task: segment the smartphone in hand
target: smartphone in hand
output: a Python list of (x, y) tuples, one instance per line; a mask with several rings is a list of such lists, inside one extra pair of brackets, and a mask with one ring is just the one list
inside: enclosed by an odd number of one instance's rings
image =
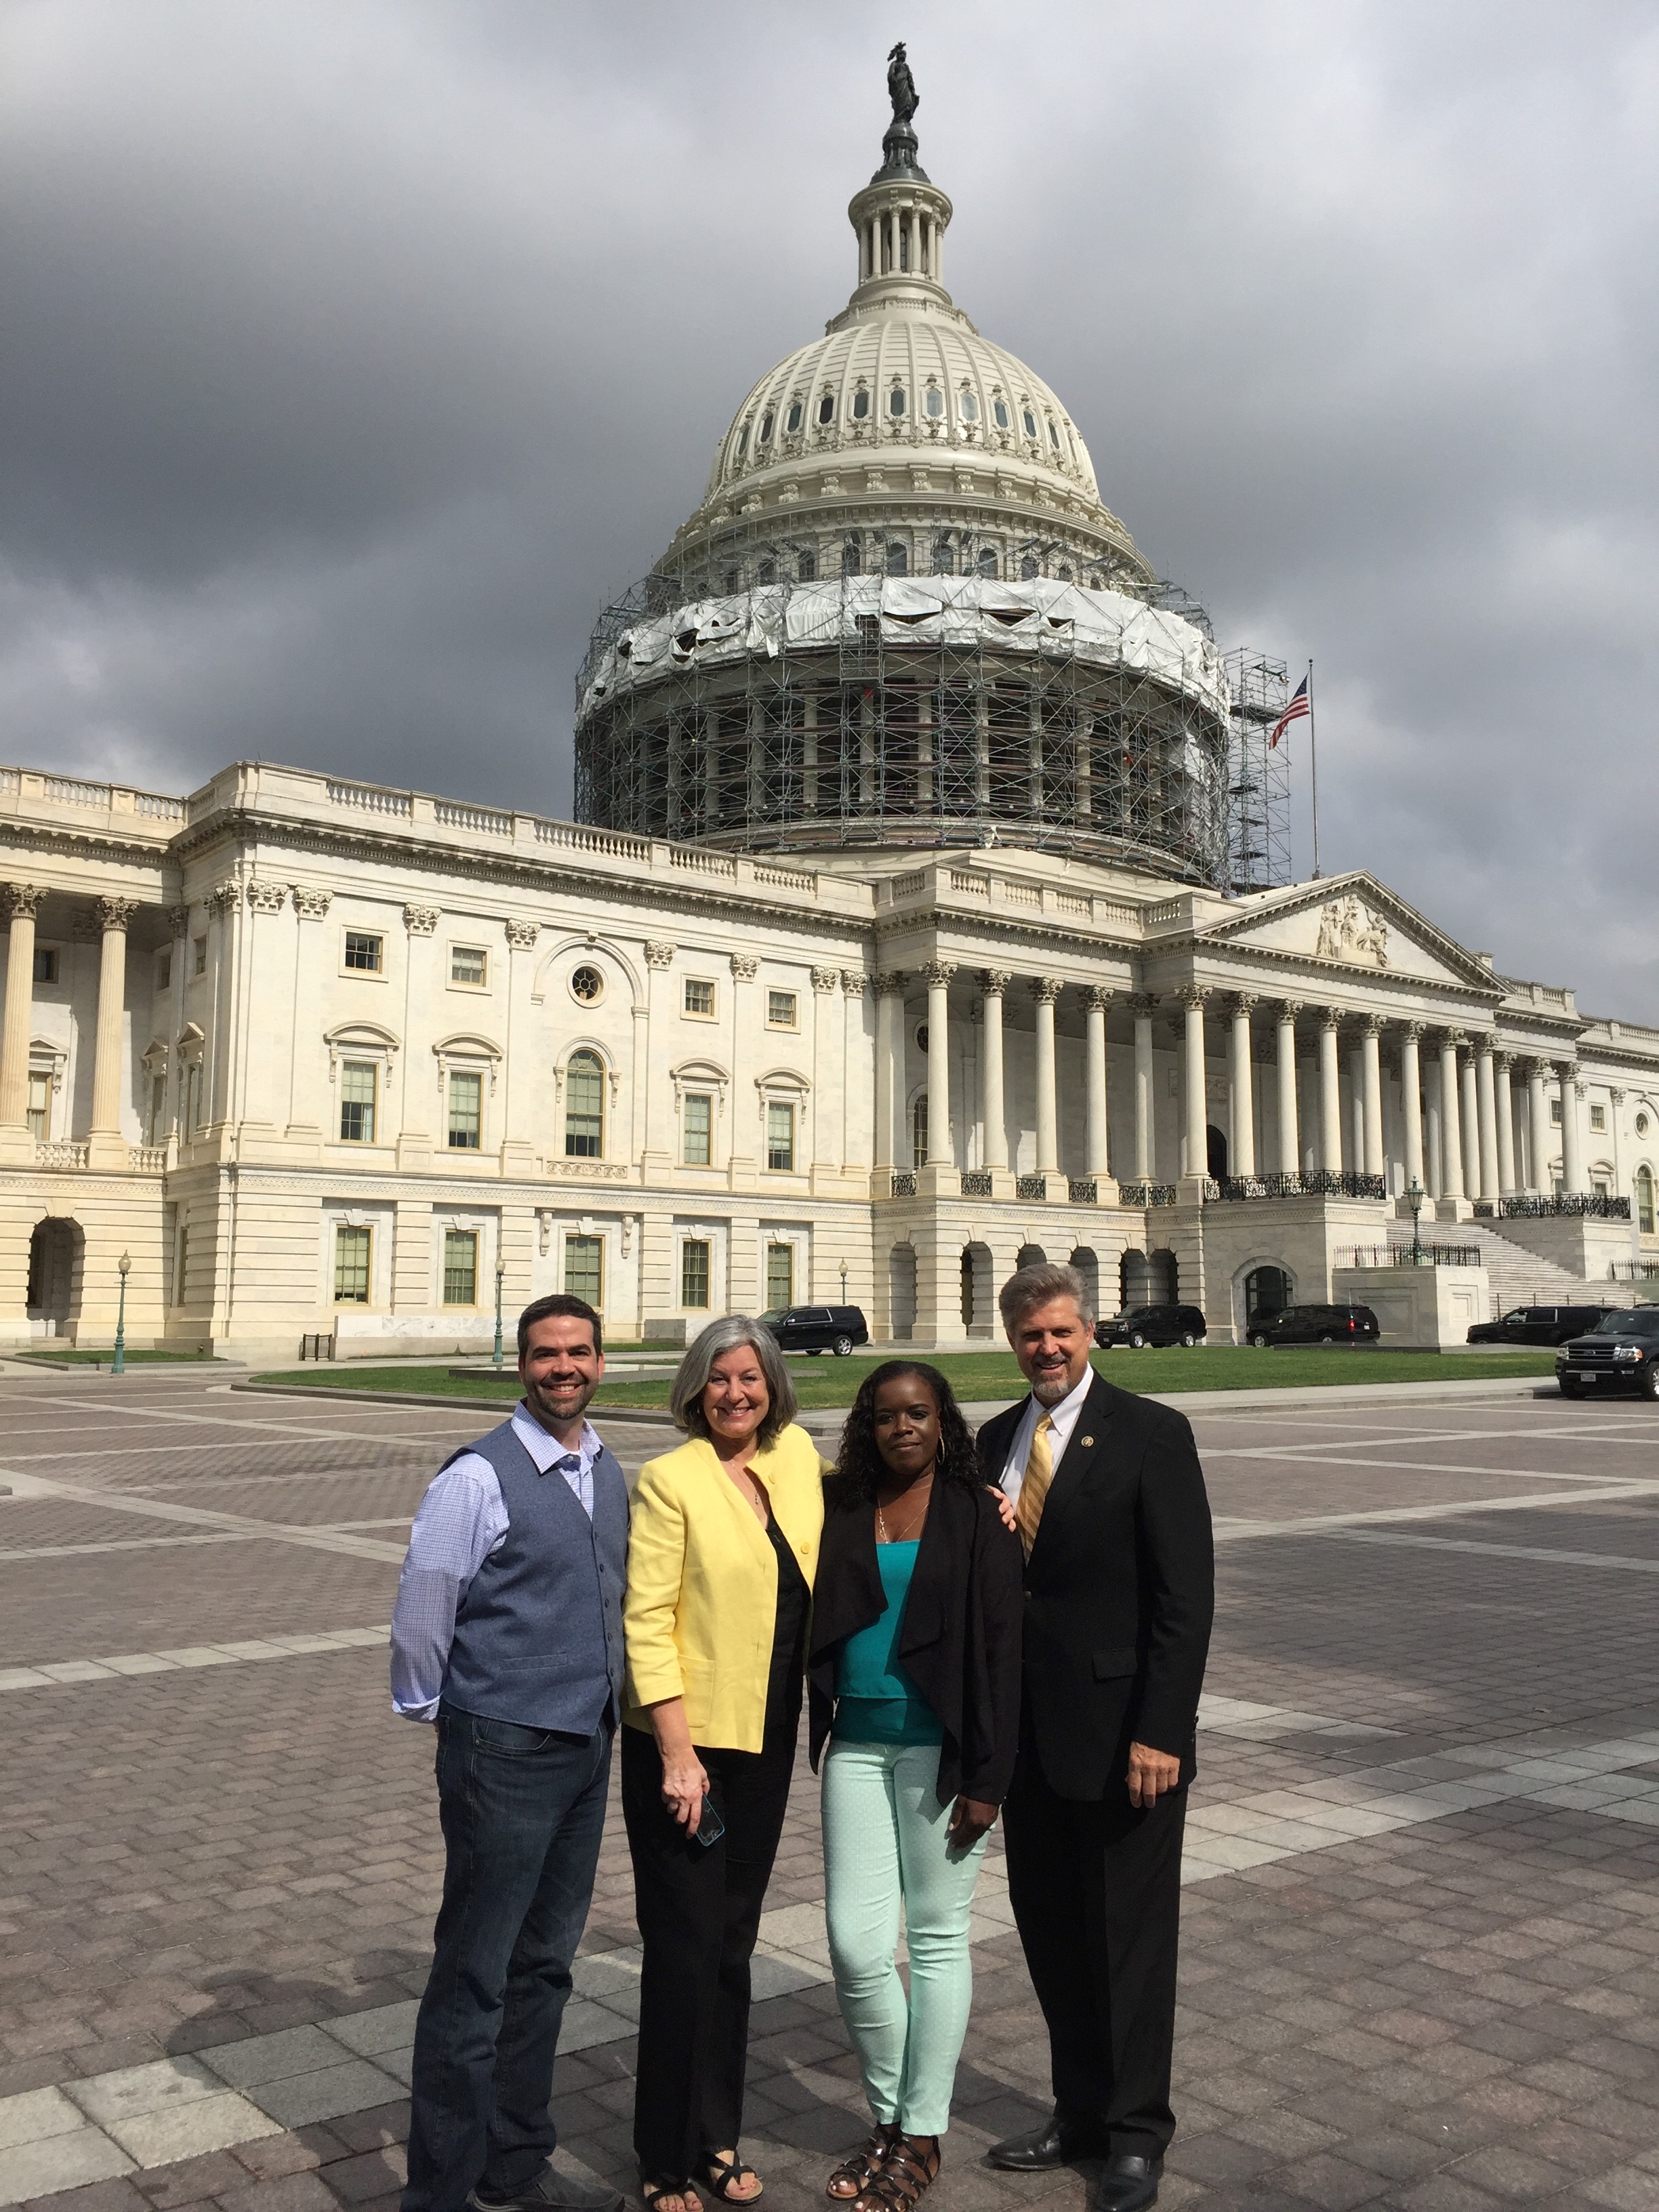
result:
[(705, 1847), (711, 1846), (720, 1839), (726, 1832), (725, 1824), (714, 1805), (710, 1796), (704, 1794), (694, 1840)]

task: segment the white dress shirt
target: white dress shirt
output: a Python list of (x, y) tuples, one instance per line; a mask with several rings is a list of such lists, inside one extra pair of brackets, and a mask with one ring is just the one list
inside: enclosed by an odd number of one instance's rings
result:
[(1033, 1396), (1014, 1434), (1001, 1478), (1001, 1488), (1011, 1501), (1017, 1504), (1038, 1423), (1046, 1410), (1051, 1424), (1051, 1466), (1057, 1472), (1085, 1399), (1095, 1378), (1091, 1366), (1074, 1389), (1054, 1407), (1045, 1409)]
[[(393, 1711), (410, 1719), (435, 1722), (459, 1607), (477, 1569), (504, 1541), (510, 1522), (494, 1468), (478, 1454), (467, 1451), (441, 1470), (428, 1486), (415, 1516), (394, 1607), (391, 1638)], [(556, 1468), (592, 1519), (594, 1498), (592, 1468), (603, 1443), (590, 1423), (584, 1422), (577, 1448), (567, 1450), (520, 1403), (510, 1416), (514, 1431), (543, 1475)]]

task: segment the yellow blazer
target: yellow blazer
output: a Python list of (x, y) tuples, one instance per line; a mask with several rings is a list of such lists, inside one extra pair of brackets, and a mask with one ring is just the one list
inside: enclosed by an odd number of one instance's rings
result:
[[(693, 1743), (708, 1747), (761, 1751), (776, 1612), (777, 1564), (769, 1537), (707, 1440), (693, 1439), (643, 1467), (634, 1496), (623, 1613), (626, 1639), (628, 1725), (648, 1730), (645, 1706), (683, 1696)], [(822, 1480), (825, 1464), (805, 1430), (791, 1424), (751, 1463), (750, 1472), (766, 1492), (781, 1531), (793, 1547), (809, 1589), (815, 1575), (823, 1514)]]

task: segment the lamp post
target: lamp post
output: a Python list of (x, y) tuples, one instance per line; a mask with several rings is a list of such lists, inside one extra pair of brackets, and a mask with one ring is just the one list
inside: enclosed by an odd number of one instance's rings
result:
[(125, 1370), (125, 1306), (128, 1279), (132, 1263), (129, 1254), (124, 1251), (118, 1263), (118, 1271), (120, 1279), (118, 1321), (111, 1371), (114, 1375), (124, 1375)]
[(498, 1255), (495, 1271), (495, 1297), (493, 1366), (498, 1371), (503, 1368), (503, 1353), (502, 1303), (504, 1274), (506, 1271), (504, 1258)]
[(1410, 1249), (1411, 1263), (1416, 1267), (1425, 1264), (1426, 1255), (1420, 1240), (1420, 1213), (1426, 1193), (1414, 1176), (1405, 1194), (1411, 1210), (1413, 1226), (1413, 1243)]
[(848, 1264), (844, 1259), (839, 1263), (839, 1273), (842, 1293), (842, 1304), (846, 1304), (846, 1297), (848, 1272)]

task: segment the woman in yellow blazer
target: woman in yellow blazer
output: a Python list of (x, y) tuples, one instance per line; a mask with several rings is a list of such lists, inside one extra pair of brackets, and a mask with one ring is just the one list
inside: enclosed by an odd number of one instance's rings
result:
[(622, 1786), (643, 1951), (634, 2137), (647, 2204), (656, 2212), (699, 2212), (694, 2179), (726, 2204), (752, 2203), (763, 2185), (738, 2154), (746, 2055), (750, 1959), (787, 1805), (799, 1720), (806, 1628), (823, 1514), (821, 1456), (793, 1418), (797, 1399), (775, 1339), (740, 1315), (713, 1322), (687, 1351), (672, 1388), (671, 1408), (688, 1442), (642, 1469), (634, 1501), (625, 1605), (628, 1688), (622, 1735)]

